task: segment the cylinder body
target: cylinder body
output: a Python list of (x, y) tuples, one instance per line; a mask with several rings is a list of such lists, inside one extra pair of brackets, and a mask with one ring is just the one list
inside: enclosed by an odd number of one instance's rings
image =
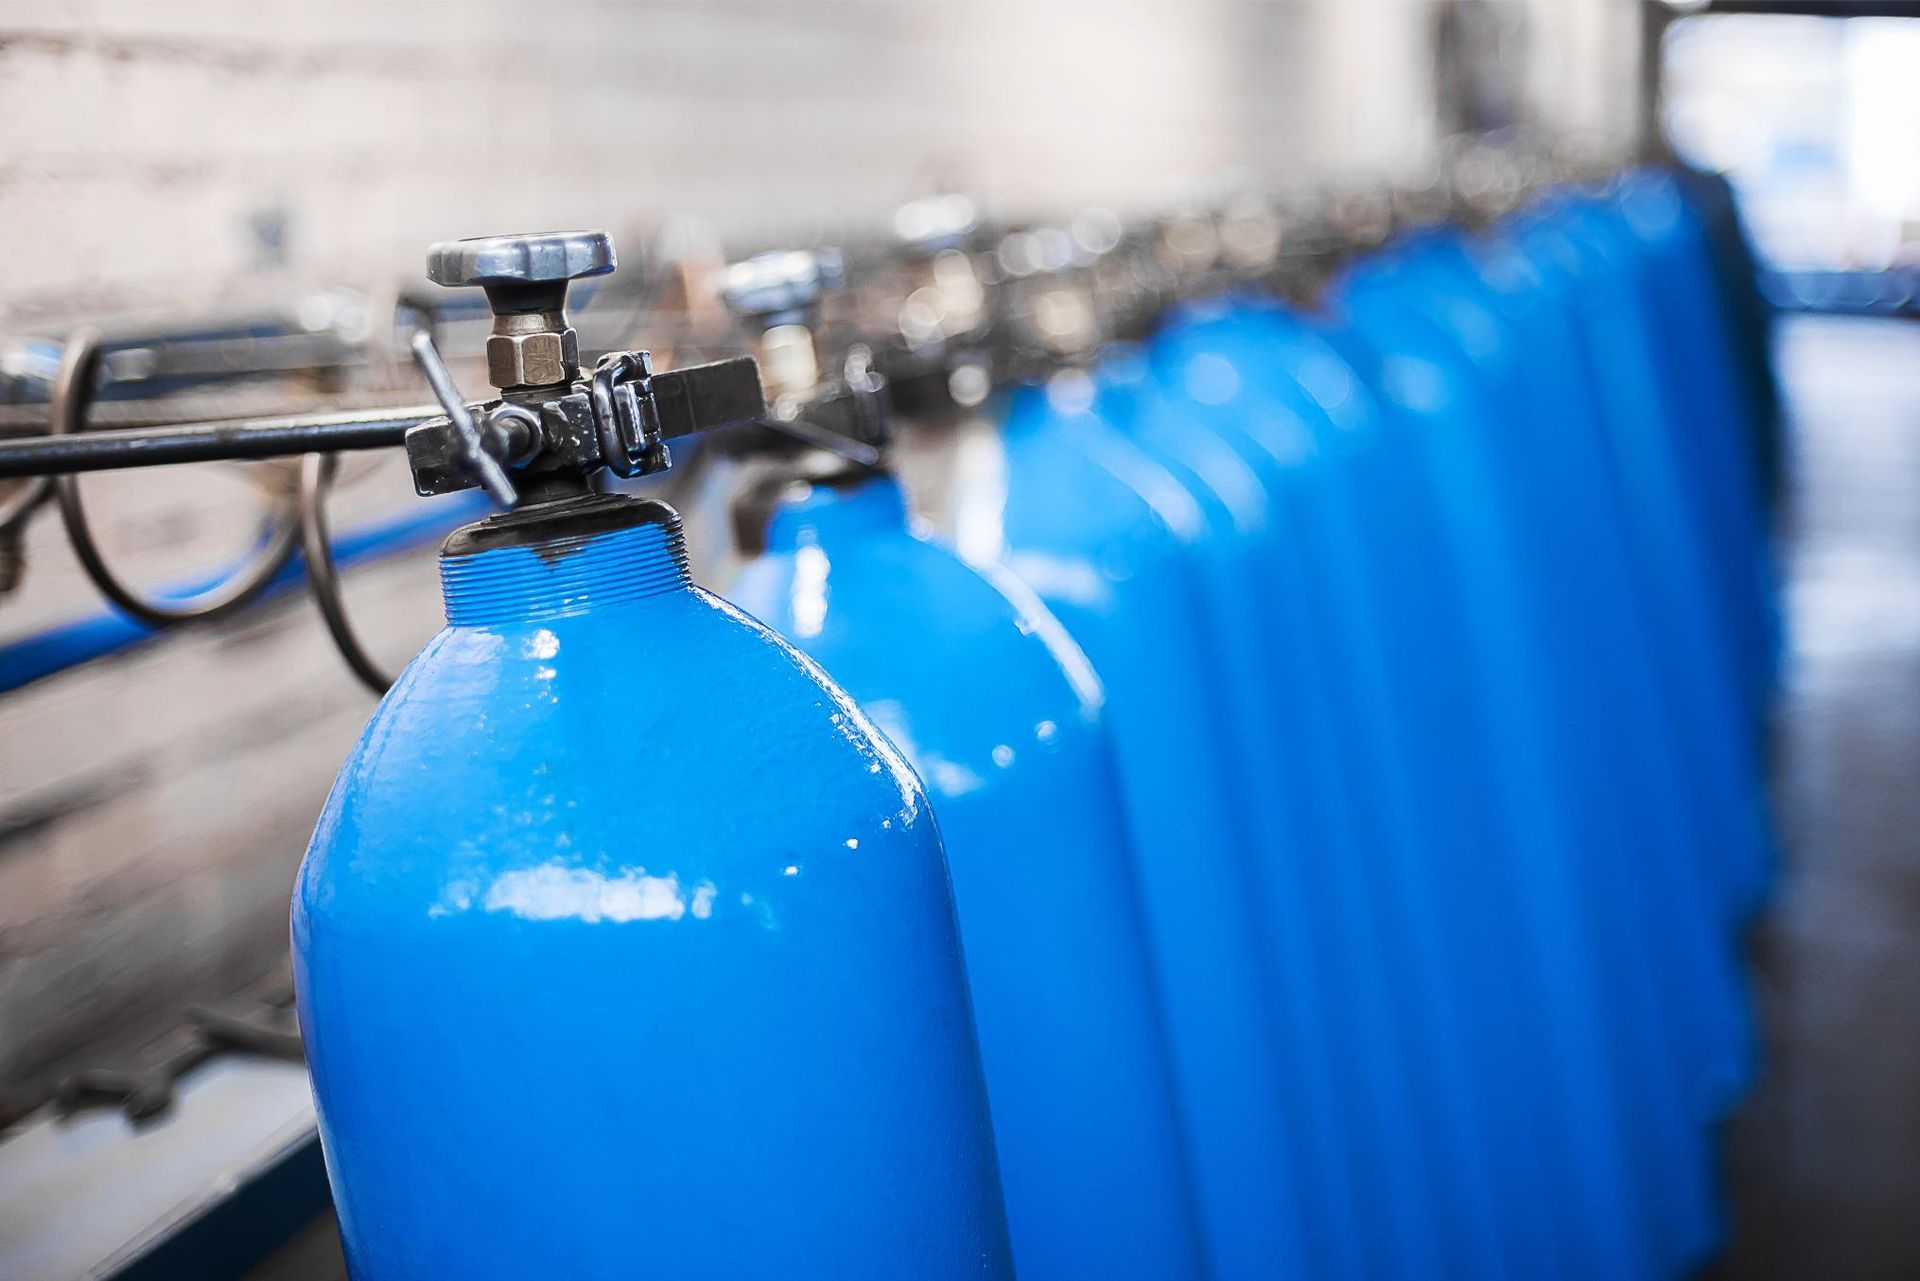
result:
[(1030, 386), (1014, 394), (998, 441), (998, 464), (952, 482), (963, 552), (995, 558), (1033, 589), (1085, 650), (1105, 684), (1156, 972), (1163, 991), (1183, 1117), (1210, 1264), (1220, 1279), (1300, 1274), (1305, 1267), (1293, 1138), (1281, 1099), (1289, 1047), (1263, 961), (1262, 916), (1249, 876), (1253, 849), (1241, 807), (1263, 799), (1235, 794), (1217, 684), (1206, 639), (1190, 544), (1204, 529), (1194, 496), (1122, 435), (1065, 397)]
[(349, 1264), (356, 1277), (1006, 1277), (1012, 1274), (988, 1116), (940, 840), (914, 774), (844, 695), (780, 639), (687, 582), (677, 517), (662, 505), (596, 496), (533, 528), (523, 512), (456, 533), (442, 562), (450, 618), (382, 703), (331, 793), (296, 886), (292, 929), (300, 1012)]
[(1371, 1171), (1363, 1191), (1355, 1158), (1360, 1148), (1345, 1086), (1370, 1068), (1346, 1018), (1353, 995), (1342, 962), (1346, 934), (1358, 924), (1344, 911), (1348, 900), (1328, 883), (1349, 873), (1355, 861), (1333, 809), (1314, 717), (1293, 694), (1299, 659), (1292, 630), (1280, 615), (1270, 504), (1254, 469), (1167, 393), (1139, 353), (1118, 350), (1102, 362), (1099, 414), (1181, 482), (1200, 507), (1203, 534), (1192, 544), (1201, 615), (1233, 747), (1227, 761), (1239, 794), (1263, 799), (1254, 811), (1248, 882), (1259, 897), (1264, 957), (1288, 1044), (1281, 1089), (1301, 1185), (1304, 1237), (1315, 1277), (1358, 1276), (1364, 1244), (1355, 1210), (1365, 1201), (1369, 1215), (1388, 1191)]
[(1736, 622), (1720, 605), (1727, 588), (1714, 564), (1702, 480), (1689, 474), (1678, 437), (1699, 429), (1670, 392), (1665, 367), (1669, 358), (1650, 320), (1658, 305), (1652, 277), (1655, 269), (1619, 219), (1593, 201), (1572, 197), (1549, 202), (1526, 229), (1528, 253), (1568, 273), (1579, 298), (1579, 321), (1595, 379), (1613, 471), (1622, 496), (1656, 638), (1666, 658), (1661, 671), (1673, 678), (1669, 697), (1689, 709), (1689, 753), (1697, 757), (1709, 805), (1727, 826), (1712, 852), (1734, 913), (1751, 913), (1768, 893), (1774, 856), (1760, 780), (1760, 730), (1732, 659), (1741, 643)]
[(1463, 930), (1482, 930), (1489, 906), (1472, 898), (1478, 850), (1448, 851), (1447, 810), (1464, 802), (1453, 781), (1460, 762), (1444, 756), (1437, 766), (1421, 756), (1409, 719), (1422, 716), (1443, 745), (1453, 728), (1442, 707), (1408, 699), (1405, 672), (1427, 663), (1428, 621), (1406, 613), (1407, 506), (1385, 461), (1380, 408), (1353, 369), (1318, 333), (1271, 313), (1207, 317), (1192, 311), (1160, 338), (1158, 359), (1205, 399), (1190, 411), (1257, 465), (1285, 534), (1270, 563), (1307, 602), (1303, 649), (1333, 702), (1326, 736), (1342, 761), (1353, 862), (1347, 878), (1328, 877), (1323, 890), (1350, 903), (1347, 959), (1344, 1013), (1359, 1056), (1346, 1084), (1366, 1090), (1373, 1142), (1353, 1151), (1367, 1157), (1382, 1196), (1371, 1208), (1369, 1246), (1397, 1251), (1382, 1263), (1387, 1275), (1496, 1276), (1511, 1273), (1513, 1244), (1501, 1236), (1483, 1089), (1468, 1034), (1470, 1010), (1454, 946)]
[(819, 485), (774, 512), (766, 554), (747, 565), (727, 596), (799, 645), (851, 693), (920, 771), (936, 807), (947, 847), (979, 1030), (1017, 1265), (1026, 1281), (1085, 1277), (1173, 1279), (1201, 1276), (1200, 1252), (1168, 1065), (1098, 682), (1085, 658), (1038, 601), (1002, 572), (981, 572), (908, 530), (904, 499), (893, 477), (868, 475), (837, 486)]
[[(1397, 420), (1411, 479), (1430, 495), (1430, 525), (1450, 589), (1447, 679), (1472, 692), (1468, 708), (1496, 824), (1487, 884), (1508, 903), (1502, 935), (1509, 959), (1489, 955), (1490, 972), (1529, 976), (1515, 994), (1513, 1033), (1535, 1048), (1532, 1065), (1499, 1093), (1531, 1100), (1536, 1114), (1536, 1170), (1513, 1170), (1516, 1187), (1546, 1175), (1567, 1190), (1553, 1210), (1558, 1236), (1582, 1244), (1577, 1257), (1594, 1276), (1636, 1271), (1635, 1259), (1693, 1259), (1712, 1229), (1700, 1135), (1667, 1125), (1661, 1099), (1605, 1104), (1616, 1085), (1598, 1072), (1604, 1047), (1632, 1037), (1655, 1063), (1662, 1058), (1659, 1029), (1619, 1025), (1596, 1044), (1591, 1031), (1606, 1005), (1604, 984), (1632, 970), (1628, 957), (1598, 971), (1591, 962), (1608, 918), (1628, 917), (1643, 938), (1698, 940), (1686, 919), (1705, 910), (1687, 874), (1689, 850), (1672, 848), (1629, 871), (1661, 834), (1633, 820), (1640, 797), (1624, 794), (1602, 745), (1631, 733), (1625, 700), (1593, 698), (1601, 664), (1570, 661), (1590, 637), (1567, 613), (1563, 593), (1577, 588), (1579, 566), (1557, 546), (1572, 511), (1537, 505), (1549, 475), (1525, 463), (1523, 433), (1530, 415), (1518, 342), (1497, 316), (1433, 266), (1442, 246), (1412, 244), (1348, 281), (1342, 295), (1356, 345), (1366, 347)], [(1620, 1139), (1657, 1136), (1665, 1192), (1643, 1203)], [(1670, 949), (1669, 986), (1713, 1004), (1702, 957)], [(1685, 1031), (1710, 1026), (1709, 1010), (1697, 1005)], [(1541, 407), (1562, 423), (1572, 410)], [(1657, 1228), (1635, 1229), (1644, 1212)]]

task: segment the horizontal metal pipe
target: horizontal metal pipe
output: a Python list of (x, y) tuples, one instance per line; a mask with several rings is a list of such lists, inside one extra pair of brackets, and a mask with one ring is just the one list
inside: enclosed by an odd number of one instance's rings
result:
[(401, 446), (407, 430), (442, 413), (438, 405), (415, 405), (386, 410), (257, 418), (183, 425), (0, 439), (0, 479), (224, 460), (255, 460), (304, 454)]

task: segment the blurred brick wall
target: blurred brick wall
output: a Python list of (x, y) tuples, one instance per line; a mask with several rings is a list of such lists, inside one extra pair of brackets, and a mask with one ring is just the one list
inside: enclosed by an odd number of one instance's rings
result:
[[(1283, 177), (1334, 167), (1403, 171), (1430, 153), (1426, 0), (1299, 0), (1293, 3), (904, 0), (893, 3), (581, 3), (101, 0), (60, 3), (8, 0), (0, 8), (0, 233), (16, 249), (0, 299), (0, 322), (102, 303), (190, 304), (231, 290), (261, 265), (252, 225), (263, 215), (286, 222), (290, 273), (323, 282), (387, 281), (416, 271), (422, 244), (452, 234), (535, 225), (627, 225), (671, 210), (695, 214), (737, 233), (785, 234), (806, 223), (870, 222), (932, 180), (956, 181), (1003, 210), (1091, 203), (1150, 206), (1229, 165)], [(1630, 0), (1533, 0), (1533, 90), (1553, 123), (1607, 129), (1632, 120), (1621, 82), (1632, 47)]]
[(1285, 164), (1301, 158), (1310, 129), (1274, 136), (1254, 128), (1263, 99), (1306, 101), (1317, 73), (1310, 54), (1326, 15), (1321, 5), (885, 3), (549, 4), (503, 3), (125, 3), (0, 6), (0, 178), (7, 243), (36, 247), (10, 267), (2, 314), (61, 312), (91, 300), (172, 305), (225, 291), (259, 261), (250, 226), (261, 213), (286, 216), (292, 273), (330, 281), (384, 280), (415, 271), (423, 244), (453, 234), (546, 224), (623, 226), (671, 210), (707, 217), (729, 232), (784, 233), (813, 222), (877, 218), (928, 181), (947, 177), (1004, 206), (1159, 201), (1187, 180), (1245, 160)]

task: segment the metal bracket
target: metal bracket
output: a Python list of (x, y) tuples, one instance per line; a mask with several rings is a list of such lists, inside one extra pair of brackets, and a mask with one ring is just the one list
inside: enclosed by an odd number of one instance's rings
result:
[(772, 412), (760, 421), (764, 427), (800, 443), (829, 452), (861, 466), (878, 466), (891, 433), (890, 411), (884, 378), (864, 370), (857, 379), (825, 382), (813, 396), (802, 402), (776, 404)]
[[(670, 463), (666, 442), (698, 433), (762, 420), (767, 412), (757, 366), (749, 356), (655, 374), (648, 352), (616, 352), (600, 359), (590, 377), (581, 379), (562, 395), (534, 400), (496, 401), (469, 407), (480, 424), (479, 447), (505, 467), (529, 472), (610, 470), (626, 479), (663, 471)], [(427, 420), (406, 432), (406, 447), (417, 493), (428, 496), (475, 488), (480, 482), (466, 461), (462, 434), (446, 417)], [(513, 410), (531, 411), (539, 425), (525, 434), (509, 429)]]
[(593, 375), (585, 383), (596, 422), (605, 466), (616, 475), (628, 479), (663, 470), (671, 464), (654, 397), (652, 362), (648, 351), (609, 353), (596, 363)]

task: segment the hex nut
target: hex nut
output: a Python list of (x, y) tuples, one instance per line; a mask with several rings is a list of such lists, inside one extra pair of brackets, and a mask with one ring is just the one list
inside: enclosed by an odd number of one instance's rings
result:
[(492, 334), (487, 340), (486, 351), (490, 382), (497, 388), (552, 385), (569, 382), (578, 363), (577, 340), (574, 331), (570, 328), (563, 333), (548, 331), (519, 334)]

